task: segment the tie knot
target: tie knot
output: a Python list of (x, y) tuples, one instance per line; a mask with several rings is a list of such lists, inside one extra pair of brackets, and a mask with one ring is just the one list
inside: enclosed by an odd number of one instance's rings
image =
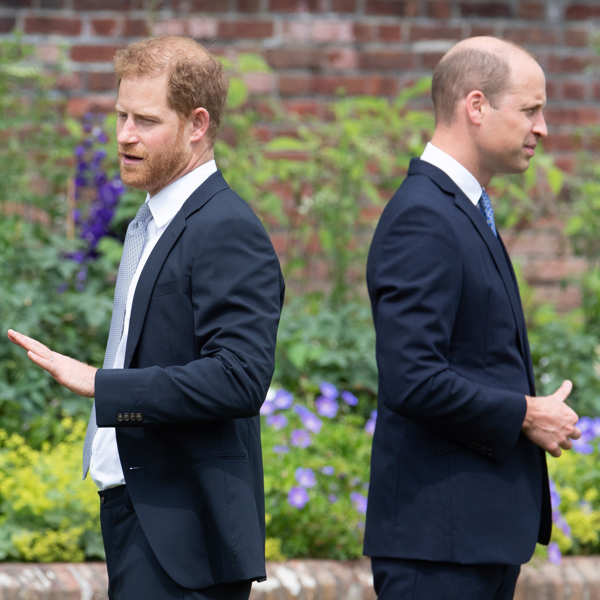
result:
[(497, 237), (497, 233), (495, 225), (493, 208), (489, 197), (484, 189), (482, 189), (482, 193), (480, 199), (478, 203), (480, 210), (485, 218), (487, 223), (491, 229), (495, 237)]

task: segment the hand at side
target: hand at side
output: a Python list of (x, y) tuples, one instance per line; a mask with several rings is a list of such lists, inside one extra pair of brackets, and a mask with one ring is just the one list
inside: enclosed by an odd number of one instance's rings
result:
[(555, 392), (549, 396), (531, 397), (526, 395), (527, 407), (522, 429), (525, 435), (536, 444), (556, 457), (561, 455), (563, 449), (570, 449), (572, 445), (571, 440), (580, 438), (581, 433), (575, 426), (578, 420), (578, 416), (565, 402), (572, 389), (572, 383), (566, 379)]
[(94, 397), (94, 388), (96, 368), (59, 353), (53, 351), (43, 344), (36, 340), (13, 330), (8, 330), (8, 338), (14, 343), (24, 348), (27, 352), (28, 358), (37, 365), (48, 372), (59, 383), (80, 396)]

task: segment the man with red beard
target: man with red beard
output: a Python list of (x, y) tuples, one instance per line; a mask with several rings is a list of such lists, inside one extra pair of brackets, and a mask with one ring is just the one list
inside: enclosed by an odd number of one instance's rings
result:
[(228, 90), (221, 65), (200, 45), (188, 38), (164, 37), (137, 42), (116, 53), (115, 67), (118, 78), (117, 139), (122, 182), (147, 192), (147, 197), (127, 231), (116, 286), (112, 319), (103, 368), (98, 369), (53, 351), (31, 337), (9, 330), (9, 338), (26, 349), (31, 360), (76, 394), (95, 398), (84, 446), (84, 469), (98, 485), (111, 600), (157, 600), (248, 599), (252, 581), (264, 579), (264, 503), (259, 414), (273, 372), (275, 342), (284, 289), (279, 263), (266, 232), (248, 205), (231, 190), (216, 166), (212, 150)]

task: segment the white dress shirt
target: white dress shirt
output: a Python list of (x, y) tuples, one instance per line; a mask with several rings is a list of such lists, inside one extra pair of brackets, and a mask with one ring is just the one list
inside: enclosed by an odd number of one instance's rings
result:
[(471, 201), (476, 207), (482, 194), (482, 187), (473, 175), (461, 164), (448, 154), (435, 146), (430, 141), (421, 156), (421, 160), (425, 161), (437, 167), (452, 179), (452, 180)]
[[(142, 254), (128, 291), (122, 336), (117, 350), (112, 368), (123, 368), (128, 335), (129, 324), (134, 293), (141, 273), (154, 247), (172, 220), (195, 189), (217, 170), (215, 160), (210, 160), (166, 186), (155, 195), (146, 199), (153, 217), (147, 225), (147, 237)], [(100, 490), (111, 488), (125, 483), (123, 472), (118, 452), (115, 429), (111, 427), (101, 427), (97, 431), (93, 441), (90, 468), (90, 475)]]

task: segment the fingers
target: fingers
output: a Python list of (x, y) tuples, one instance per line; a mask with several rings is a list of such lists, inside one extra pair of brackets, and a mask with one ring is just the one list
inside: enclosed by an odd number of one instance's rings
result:
[(28, 358), (35, 364), (47, 371), (52, 373), (53, 363), (51, 359), (43, 357), (30, 350), (27, 353)]
[(51, 353), (50, 349), (46, 346), (38, 341), (30, 337), (10, 329), (8, 329), (8, 338), (14, 343), (24, 348), (25, 350), (33, 352), (41, 357), (48, 357)]
[(576, 440), (580, 438), (581, 436), (582, 435), (580, 430), (576, 428), (575, 427), (573, 431), (569, 436), (570, 438), (574, 440)]
[(564, 402), (570, 394), (572, 390), (573, 385), (570, 380), (564, 380), (561, 385), (554, 394), (559, 400)]

